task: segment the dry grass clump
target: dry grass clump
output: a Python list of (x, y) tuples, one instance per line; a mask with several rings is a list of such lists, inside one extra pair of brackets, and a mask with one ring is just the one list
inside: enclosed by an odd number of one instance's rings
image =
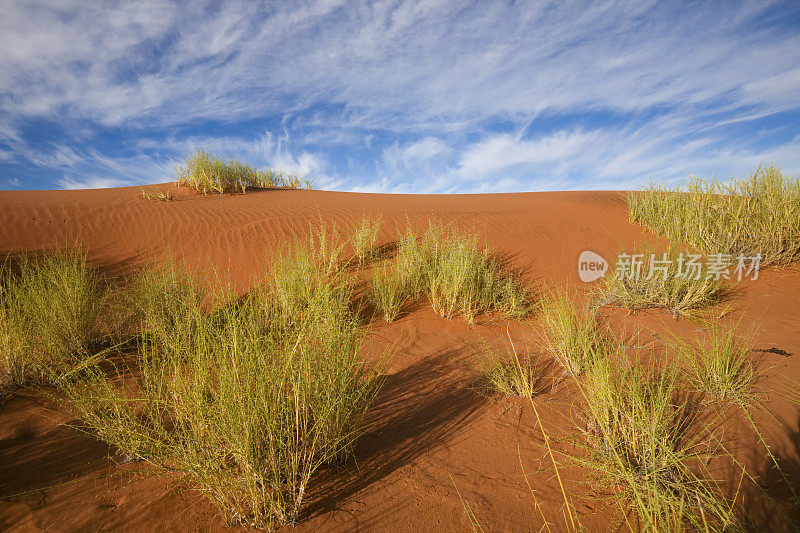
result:
[(335, 227), (330, 228), (321, 223), (310, 230), (307, 244), (297, 243), (273, 260), (271, 268), (271, 277), (268, 282), (282, 313), (299, 321), (314, 313), (321, 305), (325, 308), (348, 308), (350, 301), (352, 285), (341, 258), (344, 244)]
[(413, 296), (427, 296), (435, 312), (447, 319), (459, 314), (472, 323), (478, 314), (495, 309), (510, 318), (520, 318), (527, 314), (530, 297), (527, 290), (508, 273), (504, 272), (486, 248), (479, 248), (477, 234), (463, 233), (454, 226), (445, 226), (439, 223), (431, 223), (420, 239), (409, 229), (399, 238), (395, 272), (401, 278), (397, 283), (397, 287), (403, 287)]
[(489, 388), (500, 393), (511, 396), (520, 396), (526, 398), (532, 398), (545, 391), (546, 365), (540, 362), (537, 357), (529, 353), (519, 354), (511, 339), (505, 354), (485, 343), (483, 349), (479, 355), (482, 360), (482, 373), (485, 381)]
[(371, 300), (377, 311), (380, 312), (386, 322), (390, 323), (394, 321), (401, 312), (408, 301), (413, 291), (409, 286), (408, 280), (396, 270), (389, 270), (388, 266), (384, 264), (383, 268), (376, 270), (371, 281), (371, 290), (370, 294)]
[(28, 380), (53, 382), (67, 376), (81, 366), (94, 348), (105, 339), (106, 332), (99, 325), (98, 320), (108, 303), (108, 287), (99, 274), (88, 267), (84, 256), (77, 252), (47, 254), (37, 258), (23, 257), (13, 266), (7, 263), (0, 265), (0, 376), (7, 386), (21, 385)]
[(761, 265), (788, 263), (797, 260), (800, 253), (800, 179), (785, 177), (778, 167), (760, 167), (745, 180), (736, 179), (728, 184), (693, 177), (685, 189), (651, 185), (643, 190), (629, 194), (628, 201), (631, 222), (644, 224), (654, 232), (677, 242), (684, 242), (707, 254), (721, 253), (751, 257), (762, 254)]
[(309, 233), (307, 250), (316, 266), (320, 276), (329, 276), (343, 272), (343, 266), (342, 256), (345, 245), (345, 242), (339, 233), (335, 225), (328, 227), (324, 222), (320, 221), (316, 226), (311, 225)]
[[(614, 305), (636, 310), (659, 307), (667, 309), (675, 315), (684, 315), (695, 309), (700, 309), (718, 304), (724, 299), (727, 291), (725, 282), (699, 270), (694, 270), (686, 265), (691, 259), (671, 248), (659, 254), (651, 252), (634, 253), (614, 276), (608, 276), (599, 287), (600, 305)], [(635, 261), (643, 261), (637, 271), (629, 268), (632, 258), (639, 256)]]
[(562, 365), (567, 373), (573, 376), (581, 375), (597, 362), (606, 359), (620, 348), (619, 342), (598, 322), (596, 310), (588, 309), (581, 311), (574, 305), (570, 297), (563, 293), (554, 293), (549, 296), (542, 305), (542, 317), (546, 340), (554, 358)]
[(145, 187), (147, 186), (141, 186), (140, 189), (142, 197), (147, 200), (155, 200), (168, 202), (173, 200), (174, 196), (172, 191), (163, 191), (159, 188), (155, 186)]
[(435, 245), (433, 232), (425, 232), (420, 239), (409, 225), (406, 228), (404, 233), (398, 235), (397, 246), (397, 252), (395, 258), (395, 267), (394, 271), (399, 280), (401, 285), (406, 286), (410, 294), (415, 297), (423, 296), (426, 286), (425, 279), (429, 271), (431, 251)]
[(658, 370), (650, 368), (638, 361), (633, 364), (625, 359), (610, 358), (594, 363), (579, 383), (586, 405), (585, 412), (590, 458), (579, 460), (594, 471), (602, 481), (621, 490), (620, 496), (638, 516), (640, 527), (647, 531), (675, 531), (687, 529), (709, 531), (723, 531), (738, 528), (738, 522), (731, 505), (717, 489), (695, 473), (689, 466), (702, 467), (702, 458), (707, 455), (703, 439), (709, 432), (700, 426), (694, 406), (679, 390), (676, 370), (668, 365)]
[(724, 328), (717, 325), (709, 325), (705, 332), (697, 339), (687, 340), (674, 336), (670, 342), (672, 349), (688, 367), (691, 373), (690, 380), (693, 386), (712, 398), (719, 400), (727, 400), (744, 405), (749, 405), (754, 398), (754, 390), (759, 374), (750, 358), (754, 347), (750, 335), (738, 336), (734, 327)]
[[(129, 456), (141, 458), (169, 472), (178, 472), (207, 495), (230, 522), (268, 528), (295, 522), (307, 497), (309, 483), (320, 466), (345, 460), (363, 429), (363, 418), (382, 381), (358, 356), (364, 332), (357, 316), (350, 311), (348, 286), (317, 271), (309, 288), (296, 282), (312, 269), (326, 263), (312, 261), (321, 254), (307, 250), (302, 258), (290, 254), (277, 262), (270, 285), (209, 313), (203, 312), (204, 291), (193, 284), (183, 270), (170, 265), (144, 275), (137, 299), (143, 330), (130, 376), (125, 367), (109, 373), (107, 365), (89, 367), (82, 380), (64, 384), (62, 389), (88, 428)], [(301, 264), (300, 270), (288, 269), (290, 264)]]
[(372, 220), (364, 216), (359, 225), (355, 229), (351, 238), (351, 242), (356, 258), (361, 265), (376, 256), (377, 252), (377, 240), (378, 234), (381, 224), (381, 219)]
[(311, 183), (297, 175), (280, 170), (266, 169), (267, 170), (256, 169), (245, 163), (229, 158), (222, 158), (212, 155), (208, 151), (200, 149), (186, 157), (184, 163), (177, 168), (178, 184), (182, 186), (188, 186), (204, 194), (215, 193), (219, 194), (239, 192), (244, 193), (247, 187), (274, 188), (311, 188)]

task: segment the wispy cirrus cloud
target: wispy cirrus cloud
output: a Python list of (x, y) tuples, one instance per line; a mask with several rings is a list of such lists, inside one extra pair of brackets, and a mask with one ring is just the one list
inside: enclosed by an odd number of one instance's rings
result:
[(95, 4), (69, 1), (10, 2), (0, 20), (0, 34), (7, 46), (0, 58), (0, 173), (29, 187), (129, 184), (170, 179), (173, 166), (184, 153), (202, 145), (260, 165), (280, 166), (307, 173), (320, 187), (405, 192), (457, 192), (567, 188), (630, 187), (650, 177), (674, 181), (690, 173), (747, 174), (763, 158), (775, 157), (790, 172), (800, 171), (796, 155), (800, 102), (800, 7), (791, 2), (717, 2), (704, 5), (639, 1), (506, 3), (482, 2), (465, 5), (444, 1), (356, 3), (339, 1), (166, 3), (152, 0)]

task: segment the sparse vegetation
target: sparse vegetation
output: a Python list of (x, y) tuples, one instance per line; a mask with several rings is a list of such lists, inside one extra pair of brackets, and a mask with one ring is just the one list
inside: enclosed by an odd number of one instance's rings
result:
[(140, 189), (143, 198), (147, 200), (170, 201), (174, 200), (174, 195), (171, 190), (163, 191), (159, 188), (155, 186), (141, 186)]
[(381, 313), (385, 321), (390, 323), (394, 321), (407, 303), (411, 293), (408, 280), (396, 270), (389, 270), (385, 264), (384, 267), (377, 270), (374, 274), (371, 281), (371, 298), (376, 310)]
[(432, 234), (423, 234), (424, 243), (421, 241), (408, 224), (403, 234), (398, 232), (397, 251), (395, 259), (396, 267), (394, 271), (402, 283), (413, 297), (420, 297), (424, 294), (425, 280), (429, 263), (428, 250), (433, 247)]
[(351, 243), (356, 257), (359, 263), (364, 263), (373, 258), (377, 252), (377, 238), (381, 223), (380, 217), (376, 220), (372, 220), (364, 216), (359, 224), (355, 229), (351, 239)]
[[(662, 253), (648, 252), (634, 253), (625, 259), (628, 263), (619, 270), (615, 269), (615, 275), (607, 277), (599, 288), (599, 305), (615, 305), (637, 310), (658, 307), (667, 309), (675, 315), (684, 315), (694, 310), (716, 305), (724, 299), (727, 289), (724, 281), (687, 265), (693, 260), (671, 248)], [(642, 263), (629, 269), (634, 261)]]
[(200, 149), (187, 156), (183, 164), (177, 168), (179, 186), (188, 186), (204, 194), (220, 194), (240, 192), (244, 193), (248, 187), (273, 188), (311, 188), (311, 183), (295, 174), (288, 173), (281, 170), (265, 169), (256, 169), (245, 163), (226, 157), (218, 157), (205, 150)]
[(463, 233), (453, 226), (448, 227), (438, 223), (431, 223), (426, 232), (419, 241), (410, 229), (400, 238), (398, 247), (397, 268), (410, 292), (427, 296), (435, 312), (448, 319), (460, 313), (468, 322), (472, 322), (478, 314), (491, 310), (500, 310), (506, 317), (519, 318), (527, 314), (530, 297), (527, 290), (509, 274), (503, 272), (499, 265), (486, 248), (481, 249), (478, 245), (478, 238), (476, 234)]
[(37, 257), (22, 257), (13, 265), (7, 262), (0, 266), (0, 374), (7, 385), (19, 385), (29, 380), (53, 382), (73, 373), (83, 365), (94, 347), (104, 340), (105, 333), (97, 321), (107, 302), (108, 289), (100, 275), (87, 266), (86, 259), (81, 253), (74, 251), (66, 253), (50, 253)]
[[(352, 456), (368, 410), (384, 380), (358, 356), (366, 331), (356, 296), (369, 298), (387, 323), (393, 321), (413, 298), (427, 298), (436, 312), (447, 319), (461, 314), (470, 323), (483, 312), (496, 311), (509, 318), (523, 318), (531, 308), (529, 291), (492, 256), (476, 234), (434, 222), (419, 237), (408, 226), (398, 238), (396, 257), (377, 265), (363, 286), (361, 271), (342, 259), (348, 240), (361, 265), (374, 258), (380, 222), (364, 218), (349, 238), (321, 222), (310, 228), (307, 241), (288, 245), (273, 259), (265, 283), (233, 301), (173, 261), (146, 271), (120, 294), (77, 253), (25, 257), (0, 267), (0, 386), (35, 381), (56, 385), (88, 431), (119, 449), (125, 459), (143, 459), (165, 473), (172, 473), (207, 495), (228, 522), (267, 529), (297, 522), (317, 473), (322, 467), (339, 464)], [(554, 455), (558, 452), (591, 471), (593, 481), (619, 502), (629, 529), (727, 531), (743, 528), (734, 509), (739, 490), (729, 499), (706, 470), (713, 449), (727, 452), (706, 418), (709, 398), (741, 406), (772, 464), (798, 501), (793, 485), (756, 425), (750, 406), (761, 407), (755, 387), (760, 374), (751, 359), (752, 337), (711, 323), (696, 340), (673, 336), (665, 344), (685, 373), (669, 361), (629, 361), (625, 347), (598, 316), (597, 307), (579, 308), (569, 294), (555, 291), (539, 305), (547, 348), (577, 390), (586, 453), (575, 457), (552, 448), (534, 397), (548, 391), (544, 384), (551, 369), (537, 356), (518, 352), (512, 340), (504, 352), (485, 343), (479, 354), (484, 382), (491, 390), (530, 399), (564, 502), (564, 524), (572, 531), (580, 527)], [(664, 307), (679, 315), (720, 302), (727, 285), (715, 279), (675, 276), (680, 265), (672, 248), (659, 258), (667, 269), (631, 278), (608, 280), (600, 290), (601, 303), (631, 308)], [(466, 500), (461, 499), (473, 528), (482, 528)]]
[(363, 429), (363, 416), (382, 382), (358, 357), (363, 331), (358, 319), (349, 309), (347, 287), (317, 271), (311, 286), (297, 294), (301, 285), (293, 281), (309, 272), (284, 268), (292, 263), (315, 269), (327, 263), (310, 261), (315, 254), (309, 250), (301, 257), (291, 256), (279, 259), (272, 288), (257, 289), (239, 301), (227, 304), (209, 314), (202, 312), (203, 291), (193, 287), (181, 270), (169, 266), (145, 275), (140, 302), (143, 332), (137, 352), (133, 377), (122, 378), (123, 371), (109, 373), (105, 367), (93, 366), (85, 371), (85, 379), (63, 385), (64, 392), (88, 428), (129, 456), (141, 458), (170, 472), (182, 473), (214, 502), (230, 522), (266, 528), (295, 522), (305, 500), (312, 475), (323, 465), (344, 460)]
[(625, 359), (611, 358), (595, 362), (579, 383), (586, 405), (585, 414), (590, 458), (579, 461), (594, 472), (600, 482), (623, 490), (619, 495), (637, 514), (640, 527), (646, 531), (677, 531), (685, 529), (719, 531), (740, 529), (731, 505), (714, 485), (692, 471), (691, 466), (701, 468), (708, 453), (702, 437), (708, 436), (706, 429), (701, 427), (691, 400), (680, 393), (676, 370), (668, 364), (657, 371), (638, 361), (632, 363)]
[(479, 357), (483, 360), (483, 376), (488, 386), (492, 389), (506, 395), (533, 398), (545, 390), (545, 382), (546, 366), (535, 356), (529, 353), (519, 354), (510, 338), (505, 356), (485, 342)]
[(756, 386), (762, 374), (751, 359), (753, 350), (752, 333), (748, 332), (738, 336), (734, 327), (723, 327), (717, 324), (708, 324), (703, 334), (698, 339), (688, 340), (673, 336), (669, 342), (673, 350), (690, 370), (689, 383), (699, 391), (716, 401), (730, 402), (739, 407), (749, 421), (758, 440), (762, 445), (774, 468), (790, 491), (795, 504), (800, 504), (800, 498), (779, 461), (766, 441), (752, 413), (753, 408), (766, 410)]
[(349, 309), (352, 285), (341, 262), (341, 256), (343, 245), (335, 228), (328, 228), (323, 224), (310, 229), (308, 245), (296, 244), (272, 261), (270, 285), (280, 312), (299, 322), (319, 311), (343, 313)]
[(753, 345), (749, 335), (737, 336), (735, 328), (726, 328), (710, 323), (705, 332), (697, 339), (689, 340), (673, 337), (670, 343), (673, 350), (691, 371), (691, 382), (697, 389), (718, 400), (727, 400), (746, 405), (753, 399), (755, 385), (759, 375), (751, 359)]
[(734, 259), (741, 254), (746, 257), (762, 256), (761, 265), (783, 264), (795, 261), (800, 257), (800, 179), (785, 177), (779, 168), (772, 166), (759, 168), (745, 180), (736, 179), (728, 184), (693, 177), (685, 188), (671, 188), (659, 185), (651, 185), (643, 190), (631, 193), (628, 197), (631, 222), (644, 224), (654, 232), (680, 243), (686, 243), (706, 254), (730, 254)]
[(542, 305), (542, 319), (548, 345), (553, 356), (564, 368), (567, 373), (573, 376), (581, 375), (595, 363), (606, 359), (620, 348), (618, 341), (599, 323), (595, 309), (590, 308), (580, 312), (567, 294), (558, 292), (550, 295)]
[(382, 271), (378, 270), (373, 277), (371, 296), (377, 310), (383, 313), (386, 321), (392, 321), (409, 299), (427, 297), (434, 311), (447, 319), (460, 314), (471, 324), (479, 314), (489, 311), (498, 311), (506, 318), (522, 319), (530, 310), (530, 292), (511, 274), (504, 271), (486, 248), (481, 249), (478, 244), (478, 235), (473, 233), (463, 233), (454, 226), (447, 226), (438, 222), (430, 223), (425, 233), (418, 237), (409, 226), (398, 237), (397, 252), (390, 268), (385, 265)]

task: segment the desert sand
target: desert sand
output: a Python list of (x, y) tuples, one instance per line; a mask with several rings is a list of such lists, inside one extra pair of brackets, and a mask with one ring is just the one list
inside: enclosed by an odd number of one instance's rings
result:
[[(285, 243), (307, 234), (310, 224), (321, 220), (348, 231), (364, 214), (383, 218), (379, 242), (388, 245), (407, 222), (420, 231), (435, 217), (481, 231), (492, 249), (538, 291), (561, 286), (578, 292), (589, 288), (578, 279), (577, 260), (583, 250), (592, 250), (611, 260), (638, 244), (666, 242), (628, 221), (624, 192), (572, 192), (463, 195), (393, 195), (295, 190), (259, 190), (240, 195), (206, 196), (179, 190), (173, 202), (147, 201), (136, 187), (77, 191), (3, 191), (0, 195), (0, 255), (69, 247), (78, 242), (94, 265), (121, 278), (170, 254), (185, 258), (195, 269), (226, 274), (241, 293), (263, 278), (272, 255)], [(481, 336), (500, 347), (508, 336), (533, 352), (539, 349), (539, 329), (535, 314), (521, 324), (485, 316), (472, 329), (461, 319), (445, 320), (422, 304), (390, 325), (376, 319), (364, 350), (364, 357), (378, 357), (389, 344), (396, 347), (385, 386), (369, 414), (370, 427), (356, 448), (356, 462), (321, 472), (301, 523), (288, 531), (470, 531), (462, 500), (468, 503), (485, 531), (539, 531), (546, 516), (553, 531), (564, 530), (563, 500), (529, 401), (480, 393), (474, 347)], [(101, 442), (69, 426), (78, 422), (46, 390), (22, 389), (0, 406), (0, 531), (97, 531), (101, 530), (210, 531), (229, 529), (209, 502), (178, 478), (153, 474), (144, 463), (117, 464), (113, 451)], [(757, 326), (756, 347), (767, 351), (752, 353), (764, 374), (759, 386), (773, 415), (754, 413), (755, 420), (791, 481), (800, 482), (800, 411), (779, 393), (800, 376), (800, 269), (790, 267), (763, 270), (758, 280), (743, 282), (723, 321), (745, 329)], [(574, 389), (564, 380), (535, 400), (556, 450), (575, 454), (582, 427)], [(596, 490), (583, 469), (564, 463), (562, 472), (567, 490), (587, 531), (627, 530), (618, 508)], [(737, 458), (774, 498), (786, 497), (786, 490), (746, 420), (733, 411), (720, 429)], [(664, 311), (627, 312), (605, 309), (615, 329), (651, 343), (665, 327), (690, 336), (695, 326)], [(736, 501), (761, 530), (790, 530), (787, 520), (765, 507), (760, 492), (746, 480)], [(736, 490), (741, 472), (722, 460), (708, 467), (731, 495)]]

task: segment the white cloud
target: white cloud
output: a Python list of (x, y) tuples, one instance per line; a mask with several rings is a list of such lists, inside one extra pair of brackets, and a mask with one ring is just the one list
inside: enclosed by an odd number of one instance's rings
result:
[[(722, 2), (699, 10), (654, 1), (480, 2), (467, 6), (443, 0), (357, 3), (303, 0), (263, 4), (240, 1), (175, 4), (150, 0), (97, 4), (78, 1), (18, 1), (5, 4), (0, 28), (6, 44), (0, 62), (0, 157), (55, 170), (65, 183), (99, 183), (103, 180), (158, 181), (169, 177), (175, 160), (198, 145), (225, 152), (260, 166), (277, 166), (308, 174), (324, 187), (402, 191), (442, 191), (551, 184), (623, 184), (650, 174), (671, 178), (713, 163), (741, 174), (753, 158), (775, 154), (794, 166), (793, 143), (773, 140), (756, 150), (748, 135), (728, 136), (717, 127), (799, 109), (800, 93), (800, 32), (786, 25), (797, 6), (767, 2)], [(97, 153), (76, 130), (98, 125), (121, 129), (128, 141), (142, 137), (136, 154)], [(21, 136), (20, 124), (51, 119), (67, 132), (67, 141), (33, 143)], [(270, 133), (255, 136), (207, 133), (202, 129), (207, 120), (226, 125), (255, 120), (270, 121)], [(165, 144), (146, 140), (159, 138), (172, 131)]]
[(419, 168), (420, 165), (426, 165), (436, 158), (440, 158), (450, 154), (452, 150), (444, 141), (436, 137), (428, 136), (402, 146), (398, 143), (395, 143), (391, 146), (385, 149), (383, 153), (383, 159), (391, 168)]
[(59, 180), (59, 185), (64, 189), (85, 189), (108, 188), (127, 186), (132, 185), (130, 181), (119, 179), (99, 177), (91, 177), (79, 179), (67, 178), (66, 177)]
[(449, 2), (350, 4), (343, 10), (338, 2), (280, 3), (268, 10), (249, 3), (229, 2), (214, 6), (192, 4), (182, 7), (152, 1), (121, 3), (113, 9), (74, 1), (55, 8), (41, 2), (11, 4), (0, 25), (8, 45), (0, 63), (0, 91), (15, 94), (10, 107), (15, 113), (38, 115), (64, 113), (114, 124), (133, 118), (169, 123), (193, 117), (237, 118), (280, 112), (300, 102), (340, 102), (364, 111), (373, 128), (390, 113), (403, 113), (407, 119), (429, 122), (435, 117), (487, 116), (593, 107), (633, 110), (666, 103), (693, 104), (725, 97), (740, 105), (756, 105), (779, 109), (791, 104), (783, 92), (775, 92), (770, 84), (742, 89), (742, 71), (755, 80), (785, 76), (786, 67), (797, 67), (798, 36), (754, 30), (737, 37), (763, 11), (745, 5), (677, 13), (662, 5), (639, 2), (555, 2), (547, 5), (484, 3), (465, 9)]
[(417, 161), (426, 161), (449, 151), (449, 147), (440, 139), (433, 137), (426, 137), (409, 145), (402, 150), (402, 157), (405, 163)]
[(459, 165), (460, 174), (469, 179), (478, 179), (515, 165), (548, 165), (566, 160), (585, 149), (587, 145), (597, 141), (597, 134), (589, 134), (579, 131), (568, 133), (563, 131), (552, 135), (533, 140), (522, 141), (509, 135), (498, 135), (469, 147), (462, 156)]

